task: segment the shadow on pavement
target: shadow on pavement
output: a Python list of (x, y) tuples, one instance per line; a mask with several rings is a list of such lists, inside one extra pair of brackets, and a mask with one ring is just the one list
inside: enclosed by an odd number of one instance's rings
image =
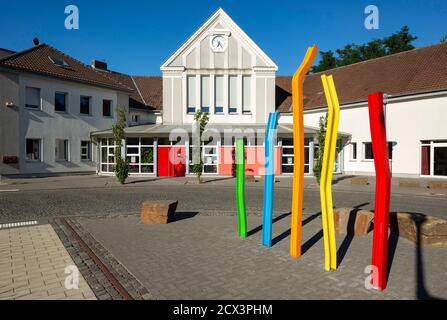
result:
[[(423, 261), (422, 236), (421, 229), (423, 225), (427, 219), (424, 214), (416, 213), (410, 213), (416, 228), (416, 244), (415, 242), (416, 258), (415, 264), (416, 270), (416, 298), (420, 300), (440, 300), (440, 298), (433, 296), (427, 291), (425, 283), (424, 260)], [(388, 272), (387, 277), (389, 278), (390, 273), (393, 259), (395, 252), (399, 236), (399, 228), (398, 223), (397, 214), (391, 214), (390, 217), (390, 224), (396, 227), (392, 228), (389, 243), (388, 268)]]
[[(278, 243), (289, 236), (291, 232), (291, 231), (290, 227), (289, 229), (285, 231), (281, 234), (276, 237), (272, 240), (272, 246), (276, 245)], [(304, 226), (312, 221), (322, 214), (320, 213), (322, 212), (315, 214), (308, 217), (302, 222), (302, 226)]]
[(170, 222), (177, 222), (182, 220), (189, 219), (194, 217), (199, 213), (197, 212), (176, 212), (172, 221)]
[(354, 237), (355, 231), (355, 223), (357, 214), (361, 209), (363, 207), (369, 205), (369, 202), (365, 202), (367, 203), (363, 203), (356, 206), (350, 211), (347, 225), (346, 236), (338, 249), (337, 254), (337, 260), (338, 266), (340, 266), (351, 244)]
[[(275, 223), (292, 214), (289, 212), (280, 215), (272, 219), (272, 223)], [(262, 225), (260, 225), (255, 228), (249, 231), (248, 230), (247, 237), (248, 237), (253, 235), (262, 230)]]

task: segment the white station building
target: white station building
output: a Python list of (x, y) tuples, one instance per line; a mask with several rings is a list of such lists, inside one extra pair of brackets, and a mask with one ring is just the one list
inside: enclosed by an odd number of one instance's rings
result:
[[(116, 107), (124, 107), (128, 115), (124, 152), (131, 164), (131, 175), (181, 176), (190, 174), (192, 140), (191, 135), (195, 111), (200, 110), (210, 113), (208, 127), (212, 139), (203, 142), (204, 175), (232, 175), (234, 167), (234, 134), (247, 136), (247, 157), (256, 160), (247, 162), (247, 174), (262, 175), (263, 133), (270, 112), (280, 112), (275, 172), (279, 175), (291, 175), (293, 166), (293, 151), (291, 101), (291, 76), (276, 76), (278, 67), (267, 54), (220, 8), (177, 50), (161, 66), (162, 76), (132, 76), (110, 71), (106, 63), (95, 60), (91, 65), (86, 65), (46, 44), (41, 44), (17, 53), (0, 48), (0, 174), (10, 176), (69, 174), (91, 172), (113, 174), (114, 146), (111, 137), (111, 126), (116, 120)], [(335, 172), (356, 175), (375, 175), (367, 103), (367, 94), (379, 91), (386, 93), (385, 103), (387, 135), (389, 142), (391, 171), (394, 177), (447, 177), (447, 42), (326, 71), (333, 75), (341, 106), (339, 134)], [(305, 173), (312, 176), (319, 118), (327, 111), (320, 74), (307, 75), (304, 82), (305, 124)], [(173, 135), (174, 130), (185, 132), (186, 138), (179, 142)], [(298, 66), (307, 48), (295, 53)], [(179, 157), (180, 163), (171, 163), (171, 153)]]

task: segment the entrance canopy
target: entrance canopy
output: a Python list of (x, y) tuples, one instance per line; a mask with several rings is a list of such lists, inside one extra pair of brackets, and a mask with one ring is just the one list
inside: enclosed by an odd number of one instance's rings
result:
[[(125, 135), (128, 137), (147, 137), (168, 136), (173, 132), (186, 132), (191, 135), (193, 130), (193, 125), (175, 124), (170, 125), (156, 124), (149, 124), (147, 125), (143, 125), (133, 126), (125, 128)], [(226, 132), (239, 132), (243, 133), (252, 132), (258, 133), (265, 132), (266, 127), (265, 125), (243, 124), (208, 124), (205, 129), (205, 134), (207, 133), (218, 132), (223, 134)], [(277, 130), (278, 136), (290, 136), (293, 132), (293, 126), (290, 124), (279, 124)], [(112, 129), (107, 130), (92, 132), (90, 136), (99, 138), (104, 137), (112, 137)], [(318, 132), (318, 128), (310, 127), (305, 127), (304, 131), (306, 135), (313, 136)], [(339, 132), (339, 137), (349, 137), (348, 133)]]

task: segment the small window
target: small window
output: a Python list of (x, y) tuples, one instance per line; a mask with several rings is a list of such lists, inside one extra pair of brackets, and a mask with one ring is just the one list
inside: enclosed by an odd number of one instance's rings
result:
[(69, 144), (68, 140), (58, 139), (56, 139), (55, 157), (56, 161), (68, 161), (69, 159)]
[(26, 139), (26, 160), (29, 161), (41, 161), (41, 140), (39, 139)]
[(103, 100), (103, 116), (106, 117), (112, 117), (112, 101), (110, 100)]
[(91, 98), (87, 96), (81, 96), (80, 99), (80, 112), (81, 114), (90, 115), (90, 104)]
[(357, 144), (356, 142), (352, 142), (351, 145), (351, 160), (357, 160)]
[(81, 141), (81, 160), (84, 161), (90, 161), (91, 159), (91, 142), (89, 141)]
[(58, 58), (51, 56), (48, 58), (56, 65), (63, 67), (69, 67), (69, 65), (65, 60), (61, 58)]
[(363, 144), (364, 146), (364, 160), (373, 160), (374, 158), (372, 148), (372, 143), (370, 142), (368, 142)]
[(40, 109), (41, 107), (41, 93), (40, 88), (25, 87), (26, 95), (26, 99), (25, 106), (28, 108), (36, 109)]
[(207, 106), (202, 106), (201, 109), (201, 111), (205, 113), (209, 113), (209, 107)]
[(66, 107), (67, 94), (66, 93), (56, 92), (55, 95), (55, 111), (60, 112), (66, 112), (67, 108)]
[[(372, 143), (370, 142), (366, 142), (368, 143), (364, 143), (364, 160), (373, 160), (374, 158), (372, 146)], [(393, 158), (393, 142), (388, 142), (388, 152), (389, 160), (392, 160)]]
[(131, 122), (137, 124), (139, 124), (140, 118), (140, 116), (135, 114), (134, 113), (131, 117)]

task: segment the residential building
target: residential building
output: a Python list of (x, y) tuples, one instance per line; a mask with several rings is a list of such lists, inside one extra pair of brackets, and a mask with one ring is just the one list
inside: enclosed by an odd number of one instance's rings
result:
[[(191, 174), (193, 147), (199, 143), (194, 138), (194, 113), (199, 110), (210, 114), (202, 150), (205, 175), (234, 175), (234, 142), (236, 137), (246, 138), (247, 175), (263, 175), (264, 133), (269, 112), (280, 112), (275, 155), (276, 161), (275, 173), (279, 175), (293, 174), (292, 103), (291, 76), (277, 76), (278, 67), (223, 10), (219, 9), (177, 50), (161, 66), (162, 76), (132, 76), (110, 71), (104, 62), (96, 61), (89, 67), (47, 45), (42, 45), (17, 53), (3, 50), (4, 56), (0, 60), (0, 138), (1, 174), (43, 174), (85, 172), (113, 174), (115, 148), (111, 128), (116, 119), (115, 106), (124, 106), (128, 111), (128, 126), (125, 130), (123, 154), (130, 162), (132, 175), (181, 176)], [(341, 106), (335, 173), (374, 175), (373, 153), (370, 134), (367, 98), (369, 93), (380, 91), (385, 93), (386, 123), (390, 155), (390, 165), (393, 176), (406, 177), (447, 177), (447, 42), (330, 70), (324, 73), (333, 75)], [(304, 80), (305, 174), (312, 175), (318, 144), (316, 138), (320, 119), (327, 111), (320, 74), (310, 74)], [(300, 53), (292, 53), (301, 61)]]

